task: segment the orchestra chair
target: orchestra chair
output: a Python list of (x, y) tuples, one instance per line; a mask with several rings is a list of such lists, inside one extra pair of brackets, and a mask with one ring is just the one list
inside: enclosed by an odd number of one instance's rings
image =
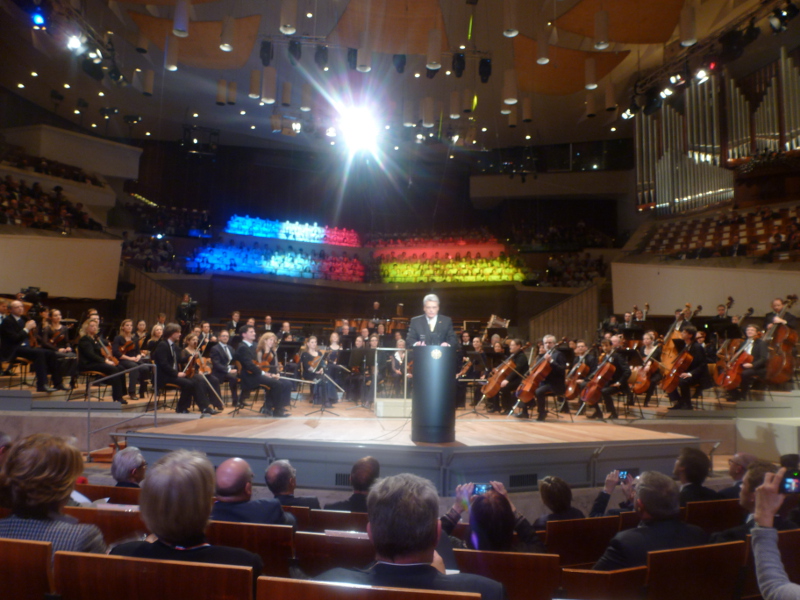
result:
[(120, 487), (108, 485), (84, 484), (77, 483), (75, 487), (77, 491), (93, 501), (109, 498), (108, 503), (112, 504), (135, 505), (139, 505), (140, 488), (126, 487)]
[(54, 593), (54, 583), (51, 569), (52, 555), (52, 542), (14, 540), (0, 538), (0, 586), (3, 590), (3, 596), (10, 599), (19, 600), (42, 600), (46, 594)]
[(289, 525), (258, 524), (215, 521), (211, 520), (206, 529), (206, 535), (209, 542), (214, 545), (242, 548), (260, 556), (264, 565), (263, 574), (278, 577), (290, 577), (289, 567), (294, 555), (293, 536), (293, 528)]
[(612, 598), (616, 600), (641, 600), (647, 575), (647, 567), (642, 566), (609, 571), (598, 571), (583, 569), (570, 569), (566, 568), (562, 570), (561, 585), (567, 597), (584, 600), (606, 600)]
[(260, 577), (258, 580), (256, 596), (256, 600), (443, 600), (480, 600), (481, 596), (477, 593), (437, 591), (437, 590), (408, 589), (368, 586), (342, 583)]
[(630, 529), (637, 527), (641, 519), (640, 514), (635, 511), (624, 511), (619, 514), (620, 522), (619, 527), (619, 531)]
[(719, 500), (688, 502), (686, 506), (685, 522), (700, 527), (709, 534), (726, 530), (743, 524), (748, 512), (740, 506), (738, 499), (723, 499)]
[[(508, 600), (550, 600), (561, 583), (561, 572), (559, 555), (511, 552), (502, 552), (460, 549), (453, 549), (458, 569), (463, 573), (481, 575), (502, 583), (506, 589)], [(535, 582), (531, 577), (535, 573)]]
[(305, 506), (288, 506), (284, 505), (283, 508), (284, 512), (290, 513), (295, 517), (296, 523), (296, 529), (299, 531), (312, 531), (311, 524), (310, 508)]
[(148, 535), (149, 531), (138, 510), (122, 510), (102, 509), (91, 507), (64, 507), (63, 512), (67, 515), (73, 517), (81, 523), (95, 525), (100, 529), (106, 544), (114, 544), (124, 541), (132, 541), (136, 538), (140, 539), (144, 534)]
[[(239, 384), (239, 403), (229, 415), (231, 417), (236, 417), (241, 410), (247, 410), (253, 412), (260, 412), (255, 409), (259, 393), (263, 388), (264, 394), (264, 403), (266, 403), (267, 395), (270, 388), (265, 384), (261, 384), (255, 388), (255, 390), (248, 390), (248, 400), (251, 396), (252, 398), (249, 403), (241, 398), (244, 392), (242, 384), (242, 380), (240, 375), (238, 375), (237, 380)], [(232, 362), (238, 373), (242, 373), (242, 366), (240, 361), (234, 360)], [(255, 391), (255, 395), (251, 395)]]
[[(633, 393), (632, 389), (625, 391), (615, 392), (617, 408), (617, 413), (626, 417), (632, 414), (635, 419), (635, 409), (638, 408), (640, 414), (640, 418), (644, 419), (643, 411), (641, 403), (637, 395)], [(628, 406), (627, 402), (631, 397), (634, 402), (634, 406)]]
[(310, 513), (311, 531), (323, 533), (327, 530), (367, 532), (368, 517), (367, 513), (314, 509), (310, 509)]
[(25, 358), (15, 356), (9, 361), (2, 363), (2, 371), (11, 371), (17, 368), (20, 380), (17, 384), (13, 384), (14, 377), (13, 372), (10, 376), (9, 385), (9, 389), (19, 386), (20, 388), (24, 387), (35, 387), (35, 375), (34, 378), (34, 382), (30, 383), (28, 382), (27, 378), (30, 371), (30, 366), (33, 361)]
[[(165, 409), (166, 408), (175, 409), (181, 390), (181, 389), (177, 384), (171, 383), (167, 383), (159, 387), (157, 402), (161, 402)], [(167, 395), (168, 390), (174, 391), (171, 403), (168, 406)], [(146, 408), (145, 412), (149, 411), (150, 407), (150, 403), (153, 399), (152, 397)], [(192, 406), (194, 406), (194, 401), (192, 401)]]
[(555, 521), (548, 521), (546, 528), (547, 552), (560, 555), (562, 568), (568, 566), (578, 568), (585, 566), (591, 567), (600, 559), (614, 536), (619, 532), (619, 516), (603, 517)]
[(374, 562), (375, 556), (375, 551), (371, 540), (339, 536), (313, 532), (305, 532), (297, 531), (294, 536), (294, 544), (296, 564), (308, 577), (315, 577), (332, 568), (364, 568)]
[[(106, 376), (106, 374), (98, 371), (90, 370), (86, 370), (84, 371), (78, 370), (78, 385), (83, 378), (83, 385), (85, 386), (84, 401), (89, 401), (91, 397), (91, 383), (96, 380)], [(100, 389), (96, 397), (98, 401), (103, 401), (108, 387), (108, 383), (107, 382), (100, 385)], [(71, 400), (75, 388), (71, 386), (67, 398), (67, 402)], [(75, 351), (77, 357), (76, 360), (79, 361), (79, 350), (76, 346)]]
[[(553, 409), (546, 412), (554, 414), (557, 420), (560, 420), (562, 411), (568, 413), (571, 421), (574, 422), (573, 414), (569, 406), (569, 402), (561, 395), (558, 395), (554, 393), (548, 393), (545, 398), (552, 398), (553, 404)], [(536, 400), (535, 396), (527, 406), (531, 409), (535, 409), (536, 405)]]
[(99, 600), (109, 598), (116, 600), (195, 600), (201, 598), (251, 600), (253, 596), (254, 581), (251, 567), (135, 558), (60, 551), (55, 553), (54, 569), (56, 590), (62, 600)]
[(745, 563), (746, 543), (741, 541), (727, 543), (649, 552), (645, 596), (646, 600), (673, 600), (677, 598), (703, 598), (703, 600), (730, 600), (739, 585), (740, 572)]

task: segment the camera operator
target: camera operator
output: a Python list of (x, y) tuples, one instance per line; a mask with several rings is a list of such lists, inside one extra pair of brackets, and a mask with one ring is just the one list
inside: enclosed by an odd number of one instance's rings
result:
[(197, 302), (191, 300), (191, 295), (185, 292), (183, 299), (176, 312), (176, 321), (180, 324), (183, 336), (187, 335), (192, 329), (195, 320), (197, 307)]

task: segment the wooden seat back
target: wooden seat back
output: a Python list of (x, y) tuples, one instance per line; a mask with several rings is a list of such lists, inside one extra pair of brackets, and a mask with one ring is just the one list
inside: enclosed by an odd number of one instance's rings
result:
[(51, 569), (52, 557), (52, 542), (29, 541), (0, 538), (0, 587), (3, 597), (16, 600), (42, 600), (45, 594), (53, 593), (54, 589)]
[(647, 566), (630, 568), (610, 571), (599, 571), (579, 569), (562, 569), (562, 586), (568, 597), (584, 600), (605, 600), (611, 598), (618, 600), (641, 600), (647, 574)]
[(289, 577), (289, 568), (293, 555), (293, 527), (286, 525), (276, 525), (211, 521), (206, 530), (207, 539), (211, 544), (245, 549), (260, 556), (264, 565), (263, 574), (279, 577)]
[[(561, 576), (559, 556), (554, 554), (541, 554), (453, 549), (460, 572), (482, 575), (504, 584), (509, 600), (550, 600), (560, 584)], [(535, 585), (532, 585), (532, 574), (535, 574)]]
[(690, 524), (698, 526), (708, 533), (720, 532), (743, 524), (748, 512), (740, 506), (738, 499), (722, 499), (687, 503), (686, 508), (685, 521)]
[(322, 582), (261, 577), (258, 581), (256, 596), (256, 600), (440, 600), (479, 600), (481, 596), (477, 593), (454, 592), (367, 586), (328, 582)]
[(82, 523), (95, 525), (100, 529), (107, 544), (115, 544), (133, 536), (149, 532), (139, 512), (134, 510), (128, 511), (95, 508), (89, 507), (66, 507), (62, 511), (67, 515), (72, 516)]
[(94, 502), (104, 498), (109, 498), (109, 503), (120, 504), (138, 505), (141, 490), (137, 488), (121, 487), (90, 484), (76, 484), (75, 489), (82, 494)]
[(614, 516), (556, 521), (548, 521), (547, 526), (547, 547), (548, 551), (561, 557), (561, 566), (591, 566), (600, 558), (608, 546), (610, 541), (619, 530), (619, 516)]
[(374, 561), (375, 551), (371, 540), (326, 535), (322, 533), (308, 532), (296, 532), (294, 538), (295, 555), (298, 565), (303, 572), (312, 577), (316, 576), (330, 569), (339, 567), (348, 568), (364, 568)]
[(311, 509), (310, 513), (311, 523), (311, 531), (318, 532), (323, 532), (326, 530), (334, 530), (366, 532), (366, 528), (368, 520), (367, 513), (363, 513), (339, 511)]
[(703, 600), (731, 600), (738, 584), (740, 572), (745, 563), (745, 541), (727, 543), (668, 550), (656, 551), (648, 553), (648, 566), (646, 600), (672, 600), (676, 598), (703, 598)]
[(626, 511), (619, 514), (620, 521), (619, 526), (619, 531), (630, 529), (637, 527), (641, 519), (639, 513), (635, 511)]
[(117, 600), (195, 600), (201, 598), (212, 598), (216, 600), (250, 600), (253, 596), (253, 576), (251, 567), (133, 558), (72, 552), (56, 552), (54, 565), (56, 589), (62, 600), (104, 600), (110, 598)]
[(283, 511), (290, 513), (295, 517), (298, 531), (311, 531), (311, 517), (310, 515), (311, 509), (304, 506), (283, 506)]

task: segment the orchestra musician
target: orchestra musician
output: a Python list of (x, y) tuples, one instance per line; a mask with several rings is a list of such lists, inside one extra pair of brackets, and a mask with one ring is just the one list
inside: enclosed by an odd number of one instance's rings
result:
[(775, 298), (772, 302), (772, 311), (765, 316), (763, 327), (764, 330), (768, 330), (775, 324), (786, 324), (790, 329), (797, 330), (797, 318), (787, 311), (781, 318), (780, 314), (784, 307), (784, 301), (780, 298)]
[[(537, 421), (545, 421), (547, 415), (546, 402), (546, 395), (551, 394), (562, 395), (566, 390), (565, 377), (567, 361), (565, 355), (556, 348), (556, 339), (554, 335), (548, 334), (542, 338), (544, 354), (541, 360), (547, 360), (550, 364), (550, 371), (535, 391), (538, 412)], [(523, 404), (520, 412), (516, 416), (520, 418), (529, 418), (527, 405)]]
[(759, 337), (760, 331), (755, 324), (751, 324), (746, 327), (746, 339), (743, 343), (741, 350), (752, 357), (752, 361), (747, 363), (742, 364), (741, 383), (740, 387), (731, 394), (730, 399), (734, 401), (744, 399), (757, 378), (763, 379), (767, 373), (767, 366), (769, 354), (769, 349), (767, 343)]
[[(406, 349), (406, 344), (405, 340), (399, 339), (396, 344), (397, 349), (391, 356), (391, 363), (389, 368), (389, 372), (394, 388), (396, 394), (402, 393), (402, 382), (403, 378)], [(413, 374), (409, 371), (406, 376), (408, 383), (408, 389), (410, 394), (412, 383)]]
[(696, 341), (697, 329), (691, 325), (687, 325), (681, 331), (681, 336), (686, 345), (685, 350), (691, 355), (692, 359), (686, 372), (680, 374), (680, 381), (677, 388), (668, 395), (673, 404), (668, 410), (691, 410), (691, 387), (699, 385), (703, 390), (713, 386), (713, 381), (708, 370), (706, 353), (702, 346)]
[(516, 402), (514, 392), (522, 381), (529, 367), (529, 362), (527, 356), (522, 352), (523, 342), (518, 339), (511, 339), (509, 342), (510, 358), (513, 362), (513, 369), (509, 377), (503, 380), (500, 385), (501, 388), (499, 394), (487, 402), (487, 413), (501, 412), (507, 414), (511, 412)]
[(344, 369), (338, 368), (339, 362), (343, 349), (342, 345), (340, 343), (340, 335), (334, 330), (329, 337), (329, 344), (328, 348), (329, 352), (328, 359), (328, 364), (332, 367), (330, 370), (330, 375), (339, 386), (343, 382), (342, 372), (346, 372)]
[(138, 346), (140, 351), (146, 350), (146, 343), (149, 337), (147, 328), (147, 324), (145, 320), (139, 320), (136, 326), (135, 334), (138, 340)]
[(69, 327), (63, 324), (61, 311), (57, 309), (52, 309), (50, 313), (49, 323), (44, 326), (42, 336), (42, 346), (56, 352), (61, 370), (62, 378), (69, 374), (71, 380), (69, 388), (74, 389), (77, 383), (77, 355), (73, 350), (70, 344), (70, 339)]
[(358, 404), (361, 400), (362, 396), (362, 389), (365, 379), (365, 373), (369, 366), (364, 364), (364, 359), (358, 361), (359, 350), (364, 349), (365, 343), (363, 337), (359, 335), (355, 339), (353, 345), (353, 352), (351, 356), (350, 368), (351, 372), (346, 380), (345, 385), (347, 399), (352, 401)]
[(234, 354), (233, 350), (228, 344), (230, 337), (228, 329), (223, 329), (218, 336), (218, 344), (211, 349), (210, 356), (212, 367), (212, 374), (221, 382), (228, 381), (231, 394), (232, 401), (235, 406), (239, 404), (238, 395), (238, 371), (232, 363)]
[[(58, 390), (65, 390), (56, 352), (43, 348), (35, 348), (30, 346), (30, 331), (36, 327), (36, 323), (31, 319), (23, 319), (24, 305), (20, 300), (14, 300), (9, 305), (10, 313), (0, 324), (0, 360), (11, 362), (17, 357), (24, 358), (32, 361), (32, 367), (36, 374), (37, 391), (49, 393)], [(48, 373), (52, 379), (53, 387), (48, 386)]]
[(212, 333), (210, 323), (207, 321), (203, 321), (201, 324), (198, 342), (198, 346), (203, 352), (209, 342), (218, 342), (217, 337)]
[(231, 336), (236, 336), (239, 332), (238, 330), (240, 326), (240, 311), (236, 310), (231, 313), (231, 320), (226, 323), (225, 327), (229, 332)]
[(192, 333), (184, 338), (184, 347), (179, 360), (180, 364), (186, 369), (190, 360), (194, 357), (193, 373), (191, 377), (198, 387), (205, 385), (205, 387), (210, 405), (207, 414), (217, 414), (224, 409), (221, 399), (221, 388), (219, 380), (210, 372), (212, 368), (208, 368), (209, 373), (204, 373), (203, 369), (207, 367), (204, 363), (201, 351), (199, 347), (199, 338), (196, 334)]
[[(112, 345), (112, 351), (115, 358), (119, 361), (119, 365), (126, 369), (130, 369), (138, 365), (144, 360), (144, 356), (139, 349), (138, 342), (138, 337), (133, 332), (133, 323), (131, 319), (124, 319), (120, 325), (119, 334), (114, 339)], [(139, 395), (143, 397), (146, 395), (146, 387), (145, 378), (141, 377), (140, 370), (129, 371), (128, 396), (130, 400), (138, 400), (139, 398), (136, 393), (137, 385), (141, 382)]]
[(161, 340), (163, 335), (164, 330), (164, 326), (156, 322), (151, 331), (150, 336), (147, 341), (145, 347), (148, 353), (152, 356), (155, 349)]
[[(596, 354), (590, 351), (586, 341), (582, 339), (578, 339), (574, 349), (575, 359), (569, 370), (575, 369), (580, 363), (585, 363), (588, 368), (587, 374), (591, 373), (596, 369), (598, 362)], [(582, 391), (586, 384), (586, 379), (578, 379), (577, 384)], [(565, 405), (562, 409), (562, 412), (569, 412), (569, 407)]]
[(407, 343), (412, 346), (425, 345), (458, 346), (458, 341), (450, 317), (439, 314), (440, 304), (439, 297), (433, 294), (427, 294), (423, 300), (423, 306), (424, 314), (412, 318), (409, 324), (409, 328), (406, 339)]
[[(472, 340), (471, 349), (475, 353), (474, 358), (470, 359), (464, 351), (465, 358), (468, 362), (468, 366), (467, 371), (462, 375), (457, 373), (456, 400), (456, 406), (462, 408), (466, 406), (466, 393), (469, 383), (461, 381), (462, 379), (473, 380), (483, 380), (489, 370), (489, 365), (487, 357), (483, 350), (481, 338), (476, 336)], [(471, 405), (475, 406), (480, 397), (479, 392), (481, 386), (473, 386), (473, 397)]]
[[(242, 367), (241, 377), (242, 387), (240, 398), (240, 406), (249, 396), (250, 391), (262, 385), (266, 386), (271, 390), (265, 399), (265, 406), (270, 405), (273, 417), (283, 418), (289, 416), (285, 409), (288, 403), (284, 404), (281, 398), (282, 392), (272, 393), (278, 379), (269, 376), (257, 363), (257, 349), (255, 343), (255, 328), (250, 325), (244, 325), (240, 331), (242, 341), (236, 350), (235, 357)], [(264, 408), (265, 414), (268, 409)]]
[[(615, 408), (613, 394), (618, 392), (627, 393), (629, 390), (628, 382), (631, 374), (630, 368), (627, 360), (621, 351), (622, 336), (614, 335), (610, 339), (610, 347), (609, 351), (612, 352), (608, 360), (615, 368), (614, 373), (607, 386), (601, 390), (602, 397), (606, 410), (609, 414), (609, 418), (614, 419), (619, 418)], [(586, 416), (590, 419), (603, 419), (603, 413), (599, 403), (595, 406), (595, 413), (591, 415)], [(595, 372), (591, 372), (587, 379), (591, 379)], [(601, 367), (602, 363), (598, 363), (598, 369)]]
[(277, 356), (277, 336), (271, 332), (266, 332), (260, 337), (256, 354), (259, 363), (266, 376), (272, 379), (272, 384), (270, 388), (270, 394), (272, 396), (272, 405), (277, 406), (286, 407), (290, 405), (293, 386), (291, 382), (285, 379), (281, 379), (279, 362)]
[(266, 315), (264, 318), (263, 329), (263, 333), (272, 332), (274, 333), (277, 326), (273, 324), (271, 315)]
[(120, 374), (107, 380), (112, 389), (113, 400), (122, 404), (128, 404), (124, 397), (124, 367), (120, 365), (115, 365), (111, 359), (105, 356), (98, 336), (99, 326), (99, 320), (91, 319), (84, 323), (79, 332), (80, 336), (77, 347), (78, 361), (78, 371), (97, 371), (107, 375)]
[[(653, 331), (649, 331), (644, 333), (642, 341), (642, 345), (636, 348), (642, 359), (643, 363), (641, 369), (648, 360), (661, 361), (661, 345), (656, 343), (657, 337), (657, 333)], [(647, 407), (658, 384), (662, 378), (660, 367), (652, 373), (649, 378), (650, 384), (645, 395), (643, 406)]]
[(205, 414), (218, 414), (209, 406), (207, 384), (187, 377), (180, 367), (179, 359), (180, 351), (178, 344), (181, 337), (181, 327), (176, 323), (169, 323), (163, 330), (160, 340), (156, 340), (157, 329), (158, 325), (154, 326), (151, 344), (154, 340), (156, 344), (151, 356), (157, 370), (157, 380), (160, 385), (173, 384), (180, 388), (180, 397), (175, 411), (180, 414), (188, 414), (193, 399)]
[(329, 378), (329, 368), (327, 363), (328, 357), (322, 356), (318, 348), (318, 341), (316, 336), (310, 336), (306, 341), (306, 351), (302, 353), (301, 360), (303, 379), (317, 382), (313, 387), (313, 403), (329, 407), (338, 400), (336, 388)]

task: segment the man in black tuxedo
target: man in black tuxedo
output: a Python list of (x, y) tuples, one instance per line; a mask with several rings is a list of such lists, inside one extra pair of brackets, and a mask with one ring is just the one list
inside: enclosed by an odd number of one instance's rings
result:
[(698, 386), (702, 389), (708, 389), (714, 385), (708, 369), (708, 363), (705, 349), (696, 341), (697, 329), (690, 324), (681, 329), (681, 335), (691, 357), (691, 362), (686, 371), (679, 376), (678, 388), (669, 393), (669, 398), (675, 404), (668, 410), (692, 410), (691, 395), (692, 386)]
[(433, 294), (427, 294), (423, 300), (423, 306), (424, 314), (411, 319), (406, 339), (407, 345), (411, 346), (426, 345), (458, 346), (458, 339), (453, 328), (452, 320), (448, 316), (439, 315), (440, 302), (438, 297)]
[(516, 339), (509, 340), (509, 350), (510, 354), (508, 360), (513, 361), (513, 366), (511, 374), (500, 383), (500, 390), (498, 394), (487, 401), (487, 413), (500, 412), (510, 414), (514, 407), (517, 401), (516, 397), (514, 393), (521, 383), (529, 368), (529, 360), (523, 349), (523, 345), (522, 340)]
[(378, 460), (370, 456), (367, 456), (356, 461), (351, 470), (350, 479), (350, 484), (353, 489), (353, 494), (346, 500), (325, 505), (325, 510), (334, 510), (354, 512), (367, 512), (367, 498), (371, 487), (380, 475), (380, 465)]
[(752, 358), (752, 360), (742, 364), (741, 381), (740, 387), (731, 394), (731, 399), (737, 400), (745, 398), (756, 379), (762, 379), (766, 377), (769, 354), (769, 349), (767, 343), (762, 339), (758, 338), (759, 330), (756, 325), (750, 324), (745, 328), (746, 340), (739, 351), (749, 354)]
[(238, 334), (238, 330), (240, 326), (240, 311), (233, 311), (231, 316), (231, 320), (226, 323), (225, 328), (228, 329), (231, 335), (234, 336)]
[(731, 239), (731, 243), (721, 249), (721, 255), (725, 257), (732, 257), (747, 256), (747, 246), (741, 243), (739, 235), (734, 235)]
[(265, 413), (269, 414), (267, 407), (271, 408), (272, 417), (289, 417), (284, 409), (288, 402), (284, 403), (284, 395), (281, 391), (278, 376), (265, 373), (256, 363), (255, 328), (251, 325), (244, 325), (240, 331), (242, 342), (236, 350), (235, 358), (241, 365), (242, 392), (241, 397), (242, 403), (249, 395), (250, 391), (264, 385), (269, 388), (269, 393), (265, 397)]
[(304, 497), (298, 497), (293, 495), (297, 485), (296, 470), (288, 460), (277, 460), (270, 465), (265, 472), (265, 483), (281, 506), (301, 506), (313, 509), (322, 509), (318, 498), (310, 496)]
[[(626, 393), (629, 391), (628, 381), (630, 377), (631, 371), (627, 359), (622, 352), (622, 337), (618, 335), (611, 336), (612, 352), (607, 361), (615, 366), (615, 370), (612, 377), (601, 391), (602, 397), (610, 419), (617, 419), (618, 417), (614, 403), (614, 394), (619, 392)], [(595, 413), (591, 415), (586, 415), (590, 419), (603, 419), (603, 413), (599, 403), (595, 407)], [(590, 382), (596, 371), (606, 362), (598, 364), (597, 368), (587, 376), (586, 380)]]
[(376, 551), (376, 562), (367, 570), (336, 568), (317, 576), (315, 580), (397, 588), (480, 593), (482, 600), (506, 600), (506, 592), (502, 584), (482, 576), (464, 573), (445, 575), (441, 573), (431, 564), (440, 534), (439, 509), (439, 499), (435, 488), (431, 482), (415, 475), (406, 473), (379, 480), (371, 489), (367, 500), (369, 524), (368, 533)]
[(204, 381), (186, 377), (186, 373), (179, 368), (179, 362), (178, 358), (181, 351), (177, 345), (181, 335), (181, 326), (175, 323), (169, 323), (165, 328), (162, 339), (153, 352), (152, 357), (157, 370), (157, 380), (160, 386), (166, 385), (167, 383), (177, 385), (181, 391), (176, 412), (182, 414), (188, 414), (193, 399), (203, 413), (213, 415), (218, 413), (210, 405), (208, 398), (207, 385)]
[(252, 500), (252, 487), (253, 473), (248, 463), (240, 458), (233, 458), (223, 461), (216, 470), (215, 500), (210, 519), (220, 521), (267, 524), (290, 525), (295, 524), (294, 517), (284, 512), (280, 503), (274, 499), (264, 499)]
[(260, 330), (261, 334), (269, 332), (275, 333), (277, 329), (277, 325), (273, 323), (271, 315), (266, 315), (263, 323)]
[(681, 451), (675, 463), (673, 475), (681, 484), (679, 496), (680, 506), (684, 506), (689, 502), (713, 500), (721, 499), (718, 492), (702, 485), (711, 470), (711, 462), (708, 456), (698, 448), (685, 447)]
[[(24, 358), (32, 361), (32, 367), (36, 374), (37, 392), (51, 392), (65, 389), (62, 380), (62, 374), (58, 361), (58, 355), (55, 351), (43, 348), (34, 348), (29, 346), (29, 332), (36, 327), (36, 323), (32, 319), (27, 320), (22, 317), (24, 306), (20, 300), (13, 300), (10, 305), (10, 314), (5, 317), (0, 324), (0, 360), (10, 362), (17, 358)], [(48, 372), (52, 377), (53, 388), (48, 385)]]
[(221, 382), (227, 381), (229, 384), (233, 404), (238, 406), (238, 372), (235, 367), (231, 364), (234, 355), (234, 351), (228, 344), (230, 337), (228, 330), (226, 329), (221, 331), (218, 337), (219, 343), (211, 349), (210, 354), (212, 365), (212, 373)]
[(636, 484), (634, 507), (641, 517), (640, 526), (617, 533), (603, 555), (592, 569), (606, 571), (647, 565), (648, 552), (703, 545), (707, 543), (708, 535), (699, 527), (685, 523), (680, 520), (679, 497), (678, 486), (668, 476), (654, 471), (647, 471), (641, 474)]
[[(542, 338), (546, 355), (539, 359), (549, 361), (551, 370), (545, 379), (540, 383), (535, 392), (538, 413), (537, 421), (544, 421), (547, 415), (546, 402), (546, 395), (551, 394), (562, 395), (566, 390), (565, 378), (566, 364), (566, 357), (563, 353), (556, 349), (556, 338), (552, 335), (547, 335)], [(528, 418), (528, 412), (527, 405), (523, 405), (522, 411), (517, 416), (521, 418)], [(536, 368), (538, 362), (532, 367)]]
[(772, 302), (772, 307), (773, 311), (765, 316), (763, 329), (768, 331), (774, 324), (786, 324), (790, 329), (797, 330), (797, 318), (787, 311), (781, 318), (780, 314), (783, 309), (785, 304), (781, 298), (775, 298)]

